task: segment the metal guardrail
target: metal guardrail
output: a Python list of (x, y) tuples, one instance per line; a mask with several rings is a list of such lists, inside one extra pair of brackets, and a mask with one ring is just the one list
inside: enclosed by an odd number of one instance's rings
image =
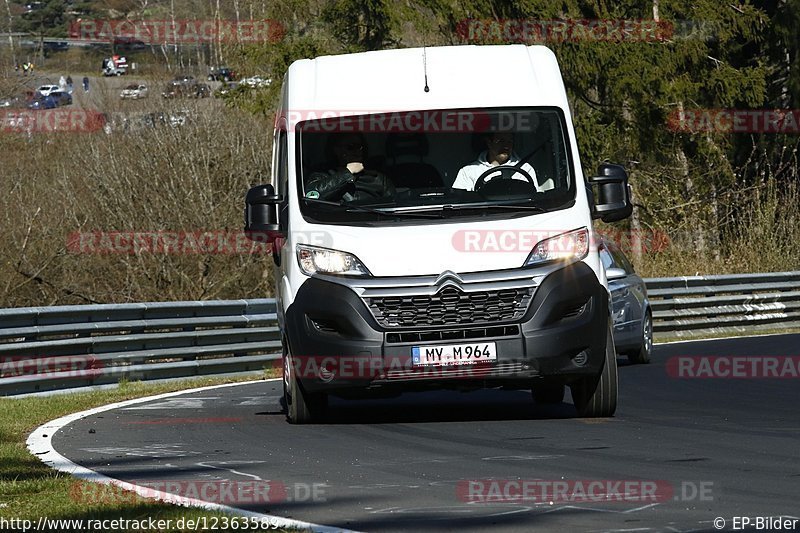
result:
[(800, 327), (800, 271), (791, 272), (659, 278), (645, 279), (653, 313), (655, 336), (660, 340), (671, 338), (692, 338), (739, 333), (749, 333), (795, 327)]
[(147, 380), (254, 371), (269, 367), (280, 358), (280, 341), (274, 299), (173, 302), (64, 306), (0, 309), (0, 396), (86, 386), (118, 383), (120, 379)]
[[(250, 300), (137, 303), (0, 309), (0, 396), (85, 386), (117, 383), (120, 379), (147, 380), (254, 371), (273, 366), (280, 358), (280, 341), (273, 299), (254, 299)], [(681, 338), (748, 332), (800, 326), (800, 272), (645, 279), (652, 307), (655, 333), (658, 339)]]

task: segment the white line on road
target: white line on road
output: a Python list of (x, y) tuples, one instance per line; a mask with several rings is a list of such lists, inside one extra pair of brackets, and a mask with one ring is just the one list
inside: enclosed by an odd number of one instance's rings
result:
[[(165, 398), (202, 391), (262, 382), (262, 380), (210, 386), (167, 393), (114, 403), (64, 416), (41, 425), (30, 434), (26, 443), (30, 452), (54, 469), (88, 481), (117, 486), (124, 490), (132, 491), (141, 496), (187, 507), (192, 507), (267, 520), (276, 527), (302, 529), (320, 533), (348, 532), (349, 530), (305, 522), (282, 517), (253, 512), (233, 507), (175, 495), (130, 483), (104, 475), (75, 463), (63, 456), (54, 449), (52, 442), (53, 435), (70, 423), (98, 413)], [(277, 381), (282, 378), (277, 378), (263, 381)]]

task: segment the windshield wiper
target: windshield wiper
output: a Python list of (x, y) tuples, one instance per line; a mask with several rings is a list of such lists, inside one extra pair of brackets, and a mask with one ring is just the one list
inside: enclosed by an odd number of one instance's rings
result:
[(490, 204), (486, 205), (482, 204), (478, 205), (462, 204), (464, 205), (449, 205), (445, 207), (455, 210), (482, 209), (492, 209), (496, 208), (501, 209), (526, 210), (542, 213), (547, 212), (547, 210), (541, 207), (533, 205), (505, 204)]
[(428, 211), (437, 211), (442, 213), (446, 213), (452, 211), (477, 210), (504, 209), (511, 210), (517, 210), (532, 211), (538, 213), (544, 213), (549, 211), (541, 207), (533, 205), (507, 204), (446, 204), (444, 205), (422, 206), (402, 210), (406, 213), (414, 213)]
[(327, 205), (345, 208), (347, 212), (359, 211), (366, 212), (392, 218), (406, 217), (417, 218), (443, 218), (442, 214), (430, 214), (411, 212), (405, 212), (385, 211), (355, 204), (351, 204), (340, 201), (338, 202), (309, 198), (303, 198), (304, 201), (318, 204)]

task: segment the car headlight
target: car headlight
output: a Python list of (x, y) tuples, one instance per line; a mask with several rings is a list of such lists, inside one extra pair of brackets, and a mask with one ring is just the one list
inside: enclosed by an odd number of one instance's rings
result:
[(305, 274), (312, 275), (316, 273), (353, 276), (371, 276), (368, 270), (359, 259), (350, 253), (306, 245), (297, 245), (297, 256), (299, 265), (301, 269)]
[(557, 235), (540, 241), (533, 249), (523, 266), (533, 266), (557, 261), (561, 261), (569, 263), (579, 261), (586, 257), (588, 253), (590, 242), (588, 228), (581, 228), (581, 229)]

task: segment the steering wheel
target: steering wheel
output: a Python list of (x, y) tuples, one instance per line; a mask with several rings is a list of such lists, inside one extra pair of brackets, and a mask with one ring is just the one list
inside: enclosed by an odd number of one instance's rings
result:
[[(500, 165), (488, 169), (482, 173), (476, 181), (474, 187), (474, 191), (478, 192), (486, 183), (487, 176), (498, 171), (501, 173), (501, 179), (510, 179), (512, 177), (517, 173), (522, 174), (528, 181), (535, 190), (536, 188), (536, 183), (530, 174), (525, 170), (520, 167), (508, 165)], [(513, 171), (508, 178), (504, 176), (504, 170), (509, 170)]]

